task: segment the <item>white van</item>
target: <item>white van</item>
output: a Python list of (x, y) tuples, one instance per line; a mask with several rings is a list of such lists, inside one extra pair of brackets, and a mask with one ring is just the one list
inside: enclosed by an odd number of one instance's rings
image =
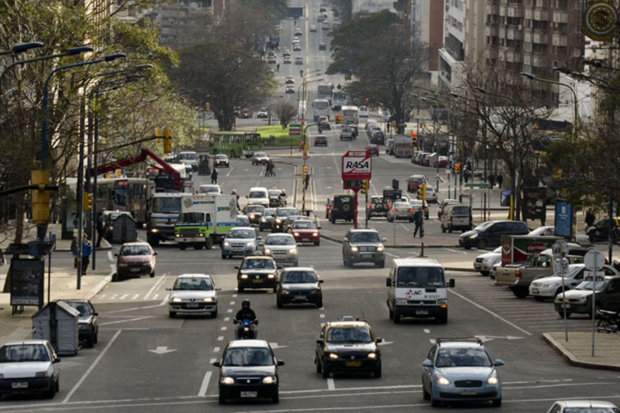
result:
[(269, 208), (269, 196), (267, 188), (263, 187), (254, 187), (249, 190), (249, 195), (246, 197), (248, 201), (247, 203), (248, 205), (255, 204), (262, 205)]
[(448, 317), (448, 306), (447, 287), (454, 287), (455, 283), (453, 278), (446, 284), (444, 268), (437, 260), (428, 258), (407, 258), (394, 260), (392, 268), (386, 282), (388, 289), (387, 302), (390, 318), (395, 323), (399, 323), (402, 317), (427, 318), (434, 318), (443, 324), (447, 323)]
[(365, 106), (360, 106), (358, 109), (359, 114), (359, 118), (365, 117), (368, 118), (369, 116), (369, 112), (367, 107)]
[(472, 229), (472, 220), (471, 211), (468, 205), (464, 204), (452, 204), (444, 208), (440, 219), (442, 232), (449, 231), (451, 234), (453, 230), (460, 230), (463, 232), (468, 231)]

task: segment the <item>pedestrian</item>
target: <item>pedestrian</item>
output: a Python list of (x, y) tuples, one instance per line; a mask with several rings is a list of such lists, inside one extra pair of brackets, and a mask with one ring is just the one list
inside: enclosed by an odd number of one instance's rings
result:
[(489, 175), (488, 179), (490, 186), (491, 184), (491, 190), (493, 187), (495, 182), (495, 178), (493, 174)]
[(276, 66), (277, 71), (279, 72), (280, 64), (279, 66), (279, 62)]
[(422, 229), (424, 219), (424, 215), (422, 207), (420, 207), (414, 214), (414, 218), (413, 216), (415, 227), (413, 237), (417, 237), (416, 236), (419, 230), (420, 233), (420, 237), (423, 237), (423, 227)]
[(465, 183), (468, 183), (469, 177), (469, 170), (467, 166), (466, 166), (463, 172), (464, 176)]
[(0, 247), (0, 281), (1, 279), (2, 271), (1, 271), (3, 266), (7, 265), (6, 264), (5, 256), (3, 251)]
[(310, 176), (307, 173), (304, 179), (304, 186), (305, 190), (308, 190)]
[(496, 181), (499, 189), (500, 188), (501, 190), (503, 181), (503, 176), (501, 172), (498, 175)]
[(72, 240), (71, 245), (70, 247), (74, 258), (74, 268), (77, 268), (78, 258), (77, 242), (77, 238), (74, 236)]
[(214, 168), (211, 175), (211, 184), (217, 184), (218, 177), (218, 173), (216, 169)]
[(275, 170), (275, 166), (273, 162), (274, 161), (269, 161), (270, 163), (271, 175), (269, 176), (276, 176)]
[(96, 225), (96, 230), (98, 235), (96, 244), (96, 248), (100, 248), (101, 246), (101, 241), (104, 235), (104, 226), (103, 213), (101, 210), (98, 214)]
[(269, 162), (268, 161), (265, 165), (265, 175), (266, 177), (270, 176), (271, 168), (271, 166)]
[(585, 223), (585, 229), (586, 231), (591, 227), (594, 225), (594, 220), (595, 222), (596, 217), (594, 213), (593, 208), (589, 208), (586, 212)]
[(85, 233), (83, 236), (82, 245), (82, 275), (86, 275), (90, 259), (90, 256), (92, 252), (92, 244), (89, 242), (88, 237)]

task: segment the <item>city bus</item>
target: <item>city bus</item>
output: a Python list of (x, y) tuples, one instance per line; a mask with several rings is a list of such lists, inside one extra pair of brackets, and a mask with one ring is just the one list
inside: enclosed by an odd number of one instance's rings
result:
[(327, 116), (328, 120), (330, 117), (330, 103), (328, 99), (315, 99), (312, 103), (313, 114), (313, 118), (316, 123), (320, 116)]
[(231, 157), (240, 157), (246, 152), (252, 152), (260, 150), (262, 146), (262, 141), (259, 133), (245, 132), (234, 132), (217, 131), (209, 133), (209, 154), (225, 154)]
[(343, 106), (341, 109), (342, 114), (343, 124), (353, 124), (357, 125), (359, 122), (359, 110), (357, 106)]
[(340, 111), (343, 105), (346, 105), (347, 101), (347, 95), (345, 91), (337, 89), (334, 89), (332, 95), (332, 109), (335, 111)]
[(332, 92), (334, 88), (332, 83), (320, 83), (317, 88), (318, 98), (332, 99)]

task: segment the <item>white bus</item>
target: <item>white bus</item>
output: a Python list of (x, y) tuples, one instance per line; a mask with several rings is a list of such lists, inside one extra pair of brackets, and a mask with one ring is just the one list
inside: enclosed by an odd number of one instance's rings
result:
[(330, 117), (330, 103), (328, 99), (315, 99), (312, 103), (313, 114), (313, 118), (316, 123), (320, 116), (327, 116), (328, 120)]
[(356, 126), (359, 122), (359, 110), (357, 106), (343, 106), (341, 110), (342, 114), (343, 124), (356, 124)]

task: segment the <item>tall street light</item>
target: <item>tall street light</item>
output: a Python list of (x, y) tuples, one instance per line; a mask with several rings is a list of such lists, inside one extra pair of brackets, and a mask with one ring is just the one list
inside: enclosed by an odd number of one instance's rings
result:
[(573, 134), (576, 138), (580, 125), (579, 115), (578, 108), (578, 101), (576, 92), (574, 88), (569, 84), (549, 79), (539, 78), (532, 74), (527, 72), (521, 72), (520, 75), (530, 80), (532, 80), (550, 84), (553, 84), (566, 87), (571, 90), (573, 95), (574, 111), (574, 117)]
[(39, 42), (30, 42), (26, 43), (23, 43), (14, 45), (11, 49), (11, 50), (0, 51), (0, 56), (4, 55), (13, 54), (17, 54), (30, 50), (30, 49), (39, 48), (43, 46), (43, 44)]

